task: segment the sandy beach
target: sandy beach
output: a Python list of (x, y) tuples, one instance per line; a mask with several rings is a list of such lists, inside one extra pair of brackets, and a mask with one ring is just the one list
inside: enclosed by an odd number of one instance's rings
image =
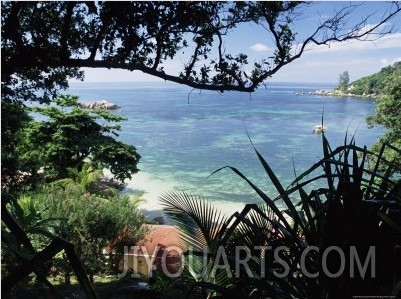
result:
[[(176, 184), (173, 182), (164, 180), (163, 178), (159, 178), (153, 177), (148, 173), (144, 171), (141, 171), (135, 174), (131, 180), (125, 180), (126, 186), (123, 190), (122, 194), (134, 195), (142, 192), (141, 198), (145, 201), (138, 206), (148, 218), (151, 221), (158, 217), (163, 217), (165, 224), (171, 224), (171, 222), (163, 213), (163, 208), (159, 199), (162, 194), (173, 191), (187, 191), (178, 188), (178, 183)], [(208, 201), (212, 204), (224, 215), (229, 216), (235, 212), (243, 210), (244, 204), (240, 203), (235, 203), (228, 201), (217, 200), (215, 201)], [(111, 177), (109, 170), (104, 170), (105, 177)], [(203, 194), (192, 194), (201, 196)]]

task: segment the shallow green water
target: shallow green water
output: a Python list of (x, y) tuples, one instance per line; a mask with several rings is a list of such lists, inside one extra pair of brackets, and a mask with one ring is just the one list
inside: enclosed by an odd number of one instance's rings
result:
[(173, 189), (182, 190), (208, 198), (225, 209), (236, 209), (245, 203), (258, 201), (257, 197), (247, 184), (231, 171), (224, 170), (212, 176), (208, 176), (218, 168), (229, 165), (237, 168), (274, 198), (276, 193), (269, 183), (248, 139), (247, 131), (255, 146), (262, 154), (285, 185), (289, 184), (294, 178), (293, 162), (299, 174), (322, 157), (321, 136), (312, 134), (313, 125), (319, 124), (324, 110), (324, 122), (327, 127), (326, 134), (333, 148), (342, 144), (347, 131), (352, 134), (356, 132), (357, 145), (370, 145), (384, 132), (382, 128), (368, 129), (365, 120), (366, 116), (374, 112), (375, 105), (372, 100), (366, 99), (326, 97), (310, 95), (298, 96), (295, 92), (307, 92), (332, 87), (316, 84), (283, 84), (275, 83), (252, 94), (191, 91), (188, 87), (167, 83), (81, 83), (72, 85), (69, 92), (80, 96), (82, 101), (106, 99), (123, 107), (115, 112), (128, 118), (122, 125), (121, 140), (136, 146), (142, 157), (140, 164), (141, 173), (128, 183), (126, 192), (133, 192), (141, 188), (147, 192), (144, 197), (149, 200), (146, 210), (159, 209), (154, 199), (161, 193)]

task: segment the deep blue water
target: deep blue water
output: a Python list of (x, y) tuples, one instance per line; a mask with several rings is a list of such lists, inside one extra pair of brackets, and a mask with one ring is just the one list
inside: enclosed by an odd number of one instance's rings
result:
[(374, 112), (375, 105), (372, 100), (366, 99), (328, 97), (309, 95), (298, 96), (295, 92), (306, 92), (321, 89), (331, 89), (333, 86), (315, 84), (273, 83), (251, 94), (234, 92), (222, 93), (192, 90), (184, 86), (168, 83), (77, 83), (71, 85), (69, 93), (80, 96), (81, 101), (99, 100), (104, 99), (122, 106), (116, 113), (129, 119), (122, 123), (122, 129), (119, 139), (135, 146), (142, 157), (139, 167), (149, 182), (143, 189), (153, 188), (152, 193), (160, 193), (172, 188), (183, 190), (217, 201), (224, 201), (238, 204), (257, 201), (256, 194), (235, 174), (229, 170), (224, 170), (209, 177), (212, 172), (221, 167), (229, 165), (237, 168), (272, 196), (275, 194), (252, 148), (247, 132), (255, 146), (262, 154), (285, 185), (294, 179), (293, 162), (298, 174), (307, 168), (322, 157), (321, 136), (312, 134), (313, 125), (319, 124), (324, 110), (324, 122), (327, 127), (326, 134), (333, 148), (343, 144), (346, 132), (355, 133), (357, 145), (371, 145), (383, 132), (382, 128), (368, 129), (365, 120), (366, 116)]

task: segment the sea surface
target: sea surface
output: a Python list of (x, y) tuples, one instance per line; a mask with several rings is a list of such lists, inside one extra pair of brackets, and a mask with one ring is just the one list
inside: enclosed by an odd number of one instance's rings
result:
[(245, 203), (262, 202), (245, 181), (228, 168), (211, 175), (215, 170), (225, 166), (234, 166), (270, 196), (275, 197), (277, 193), (267, 177), (253, 149), (252, 143), (268, 162), (285, 187), (294, 179), (294, 166), (297, 175), (322, 158), (322, 136), (311, 133), (314, 125), (320, 124), (323, 116), (326, 133), (332, 148), (343, 145), (346, 132), (350, 136), (355, 134), (357, 146), (370, 146), (384, 131), (382, 127), (367, 128), (365, 117), (374, 113), (375, 103), (369, 99), (332, 97), (312, 95), (307, 92), (323, 89), (333, 89), (333, 85), (324, 84), (286, 83), (271, 83), (253, 93), (198, 91), (188, 87), (171, 83), (148, 82), (150, 83), (71, 83), (68, 93), (78, 95), (81, 101), (106, 100), (123, 107), (113, 112), (128, 118), (122, 124), (119, 140), (135, 146), (142, 157), (139, 164), (140, 172), (127, 182), (125, 193), (145, 192), (142, 197), (147, 201), (143, 206), (144, 212), (151, 217), (159, 216), (161, 208), (158, 199), (161, 194), (175, 190), (183, 191), (203, 197), (225, 213), (241, 210)]

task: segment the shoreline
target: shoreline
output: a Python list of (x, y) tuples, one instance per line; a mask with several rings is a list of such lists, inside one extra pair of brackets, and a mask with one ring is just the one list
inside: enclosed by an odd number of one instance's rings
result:
[(377, 94), (365, 94), (359, 95), (350, 93), (346, 93), (334, 90), (327, 90), (321, 89), (323, 90), (319, 90), (307, 92), (296, 92), (295, 94), (300, 96), (307, 95), (327, 96), (336, 97), (345, 97), (360, 98), (375, 99), (379, 97), (379, 95)]
[[(119, 193), (123, 195), (129, 195), (145, 201), (139, 204), (139, 208), (148, 219), (150, 221), (160, 222), (161, 218), (163, 219), (163, 224), (169, 225), (173, 223), (171, 221), (163, 211), (163, 207), (159, 199), (162, 194), (173, 191), (179, 192), (184, 190), (179, 188), (177, 183), (165, 180), (162, 178), (156, 178), (145, 171), (141, 171), (136, 173), (131, 180), (126, 180), (124, 188)], [(238, 204), (228, 200), (204, 200), (211, 204), (219, 212), (223, 215), (228, 217), (237, 212), (241, 212), (245, 205), (245, 203), (238, 202)], [(105, 169), (103, 174), (107, 177), (111, 176), (109, 171)], [(202, 196), (202, 194), (191, 194), (195, 196)]]

